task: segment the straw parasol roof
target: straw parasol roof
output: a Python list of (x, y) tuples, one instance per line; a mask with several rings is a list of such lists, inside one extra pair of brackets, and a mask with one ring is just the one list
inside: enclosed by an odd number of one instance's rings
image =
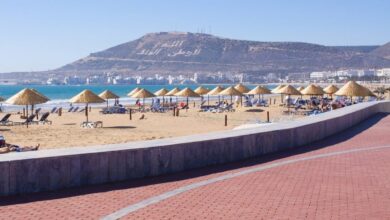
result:
[(147, 90), (146, 89), (142, 89), (140, 90), (136, 93), (131, 96), (133, 98), (146, 98), (155, 97), (155, 95)]
[(180, 91), (180, 89), (176, 87), (175, 88), (169, 91), (166, 95), (167, 96), (173, 96)]
[(32, 88), (30, 89), (38, 95), (41, 96), (48, 101), (51, 100), (49, 98), (38, 91), (36, 89)]
[(281, 85), (283, 84), (279, 85), (275, 88), (272, 90), (270, 91), (273, 93), (280, 93), (278, 91), (282, 88), (286, 86), (287, 85)]
[(373, 93), (368, 89), (358, 84), (354, 81), (350, 81), (347, 83), (336, 92), (335, 95), (342, 96), (351, 96), (349, 97), (356, 96), (362, 97), (369, 96), (373, 96)]
[(278, 93), (282, 94), (293, 95), (301, 95), (301, 93), (294, 87), (290, 85), (286, 85), (288, 86), (285, 86), (279, 90), (278, 89)]
[(193, 91), (199, 95), (203, 95), (207, 94), (210, 90), (202, 86), (200, 86)]
[(254, 95), (261, 94), (271, 94), (271, 91), (267, 88), (260, 86), (256, 86), (256, 87), (247, 93), (248, 94)]
[(126, 95), (130, 97), (139, 91), (142, 89), (138, 87), (135, 88)]
[(250, 91), (247, 87), (240, 83), (238, 84), (234, 87), (234, 88), (241, 93), (246, 93)]
[(301, 86), (296, 89), (299, 91), (303, 91), (301, 90), (306, 89), (302, 86)]
[(120, 97), (109, 90), (106, 90), (99, 94), (99, 98), (100, 97), (103, 99), (115, 99)]
[(27, 88), (22, 90), (13, 96), (6, 100), (6, 103), (14, 105), (32, 105), (44, 103), (48, 101), (49, 99), (46, 97), (42, 95), (37, 92)]
[(175, 94), (175, 96), (190, 97), (197, 97), (201, 96), (189, 88), (188, 87)]
[(305, 95), (323, 95), (324, 93), (324, 92), (320, 87), (313, 84), (310, 84), (310, 85), (306, 87), (306, 88), (299, 92), (302, 94)]
[(335, 93), (340, 89), (336, 86), (334, 85), (331, 85), (327, 86), (327, 87), (323, 89), (326, 94), (333, 94)]
[(97, 95), (91, 91), (86, 89), (84, 90), (72, 98), (70, 100), (71, 103), (100, 103), (105, 102), (105, 100), (101, 98)]
[(154, 95), (159, 96), (165, 96), (169, 91), (167, 89), (163, 88), (159, 90), (154, 93)]
[(207, 95), (217, 95), (224, 90), (224, 88), (220, 86), (216, 86), (216, 87), (207, 93)]
[(242, 93), (237, 90), (232, 86), (229, 87), (219, 93), (219, 95), (223, 95), (238, 96), (242, 96)]

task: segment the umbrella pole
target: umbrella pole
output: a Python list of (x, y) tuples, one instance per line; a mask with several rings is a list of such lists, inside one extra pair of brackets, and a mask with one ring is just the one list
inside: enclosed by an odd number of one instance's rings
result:
[(209, 94), (208, 97), (208, 107), (210, 105), (209, 102)]
[(108, 99), (106, 100), (107, 102), (107, 109), (108, 107)]
[(88, 103), (86, 103), (85, 112), (86, 118), (86, 122), (88, 125)]
[(286, 103), (288, 107), (288, 111), (290, 114), (290, 105), (289, 101), (290, 99), (290, 95), (288, 95), (287, 103)]
[(188, 108), (189, 102), (189, 97), (187, 95), (187, 99), (186, 101), (187, 103), (186, 104)]
[(232, 100), (232, 94), (231, 97), (231, 103), (233, 103)]
[[(28, 117), (28, 105), (26, 105), (26, 117), (28, 120), (29, 115)], [(26, 126), (28, 129), (28, 125), (29, 123), (26, 119)]]

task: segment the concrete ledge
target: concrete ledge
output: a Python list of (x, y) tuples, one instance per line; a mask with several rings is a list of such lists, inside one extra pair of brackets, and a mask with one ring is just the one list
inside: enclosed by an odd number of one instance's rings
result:
[(291, 122), (279, 123), (261, 127), (219, 132), (182, 137), (98, 146), (56, 149), (33, 152), (15, 153), (0, 155), (0, 195), (12, 195), (54, 190), (119, 181), (128, 180), (177, 172), (206, 166), (231, 162), (298, 147), (340, 132), (358, 123), (379, 112), (390, 112), (390, 101), (362, 103), (341, 109)]

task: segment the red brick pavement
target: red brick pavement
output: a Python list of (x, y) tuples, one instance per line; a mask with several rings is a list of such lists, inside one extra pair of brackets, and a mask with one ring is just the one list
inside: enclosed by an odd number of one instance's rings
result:
[[(131, 213), (125, 218), (134, 219), (251, 219), (316, 219), (364, 219), (368, 218), (390, 219), (390, 148), (378, 150), (365, 151), (299, 162), (254, 173), (215, 183), (192, 190)], [(382, 117), (378, 115), (349, 131), (293, 152), (279, 154), (228, 165), (202, 169), (169, 176), (154, 178), (123, 183), (69, 190), (51, 193), (42, 193), (28, 196), (1, 198), (0, 219), (92, 219), (104, 216), (142, 200), (186, 185), (226, 174), (281, 161), (350, 149), (390, 145), (390, 116)]]

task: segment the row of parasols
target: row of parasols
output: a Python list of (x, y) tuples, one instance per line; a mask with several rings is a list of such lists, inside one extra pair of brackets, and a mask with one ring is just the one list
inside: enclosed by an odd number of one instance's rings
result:
[[(358, 97), (375, 96), (369, 89), (353, 81), (350, 81), (340, 88), (340, 89), (334, 85), (330, 85), (324, 89), (317, 85), (311, 84), (305, 88), (301, 87), (296, 88), (290, 85), (280, 85), (272, 90), (262, 86), (257, 86), (251, 90), (242, 84), (225, 88), (218, 86), (211, 90), (201, 86), (194, 90), (187, 88), (180, 90), (179, 88), (175, 88), (169, 91), (167, 89), (163, 88), (153, 93), (143, 88), (136, 88), (129, 93), (128, 96), (134, 98), (143, 99), (143, 103), (145, 103), (145, 98), (150, 98), (158, 96), (166, 96), (187, 97), (187, 105), (189, 97), (212, 96), (231, 96), (231, 102), (233, 96), (252, 95), (276, 94), (293, 95), (322, 95), (326, 94), (333, 95), (353, 97)], [(33, 106), (37, 104), (41, 104), (49, 101), (49, 98), (35, 90), (27, 88), (22, 90), (13, 96), (6, 100), (6, 103), (14, 105), (25, 105), (27, 110), (29, 105)], [(87, 108), (89, 103), (102, 103), (107, 101), (108, 106), (108, 99), (118, 99), (119, 96), (108, 90), (105, 91), (98, 95), (89, 90), (85, 90), (70, 99), (70, 103), (85, 103)]]

